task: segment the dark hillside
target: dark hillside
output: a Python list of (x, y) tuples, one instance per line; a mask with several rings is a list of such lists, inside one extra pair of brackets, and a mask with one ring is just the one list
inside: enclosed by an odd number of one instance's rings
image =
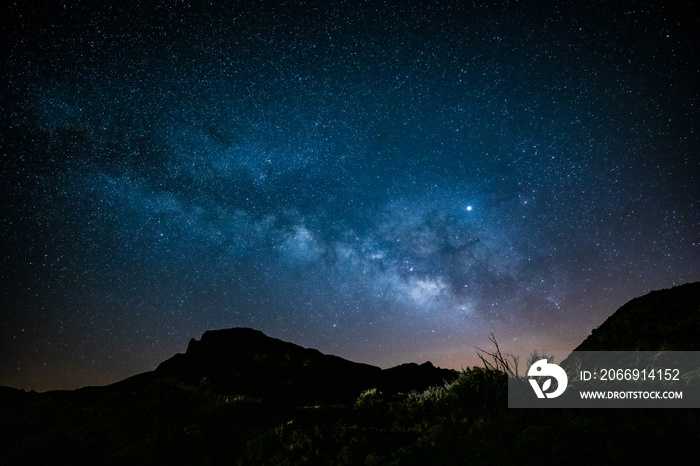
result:
[(185, 354), (179, 354), (161, 364), (154, 373), (159, 377), (172, 377), (190, 384), (203, 384), (218, 392), (249, 395), (264, 399), (299, 404), (340, 403), (352, 402), (363, 390), (376, 387), (392, 392), (422, 390), (434, 385), (454, 380), (458, 374), (454, 371), (436, 368), (431, 364), (407, 364), (383, 371), (379, 367), (353, 362), (334, 356), (269, 337), (259, 331), (245, 328), (229, 329), (205, 332), (200, 341), (192, 339)]
[(587, 337), (574, 351), (700, 351), (700, 282), (696, 282), (652, 292), (632, 300), (621, 307)]
[[(540, 464), (556, 459), (571, 464), (693, 464), (700, 426), (697, 409), (508, 409), (507, 376), (503, 371), (472, 367), (459, 373), (437, 368), (430, 364), (404, 364), (387, 370), (346, 360), (269, 337), (256, 330), (239, 328), (205, 332), (200, 340), (191, 340), (186, 352), (163, 362), (157, 369), (105, 387), (89, 387), (72, 391), (33, 393), (0, 386), (0, 464), (309, 464), (442, 465), (465, 464)], [(695, 283), (649, 294), (626, 303), (576, 349), (580, 350), (697, 350), (700, 284)]]

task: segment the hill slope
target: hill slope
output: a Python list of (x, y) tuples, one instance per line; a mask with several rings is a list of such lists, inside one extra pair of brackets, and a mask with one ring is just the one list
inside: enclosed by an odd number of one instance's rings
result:
[[(205, 332), (200, 340), (191, 340), (186, 352), (166, 360), (157, 369), (105, 387), (89, 387), (72, 391), (29, 393), (0, 386), (0, 464), (319, 464), (540, 464), (552, 458), (566, 458), (571, 464), (661, 464), (693, 457), (700, 421), (696, 410), (564, 410), (507, 409), (505, 374), (475, 367), (459, 373), (423, 364), (407, 364), (384, 370), (271, 338), (256, 330), (238, 328)], [(697, 350), (700, 282), (648, 294), (624, 305), (577, 347), (577, 351), (620, 350)]]
[(646, 295), (633, 299), (621, 307), (587, 337), (574, 351), (662, 351), (700, 351), (700, 281), (675, 287), (651, 292)]
[(299, 404), (348, 402), (355, 399), (364, 389), (375, 388), (393, 392), (420, 390), (454, 380), (458, 375), (456, 371), (436, 368), (429, 362), (422, 365), (406, 364), (385, 370), (366, 364), (358, 363), (269, 337), (260, 331), (246, 328), (206, 331), (199, 341), (192, 339), (189, 344), (186, 353), (177, 355), (161, 364), (153, 374), (159, 377), (172, 377), (190, 384), (206, 384), (216, 391), (254, 396), (262, 399), (291, 402)]

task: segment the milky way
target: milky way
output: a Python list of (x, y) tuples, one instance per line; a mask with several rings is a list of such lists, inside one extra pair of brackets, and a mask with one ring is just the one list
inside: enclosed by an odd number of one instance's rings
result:
[(491, 330), (506, 350), (572, 349), (621, 304), (646, 292), (700, 279), (699, 21), (693, 2), (612, 5), (608, 2), (425, 2), (230, 2), (64, 2), (3, 4), (1, 171), (2, 178), (0, 384), (40, 390), (109, 383), (152, 368), (208, 329), (247, 326), (281, 339), (382, 367), (413, 361), (458, 368), (474, 364), (474, 346), (486, 347)]

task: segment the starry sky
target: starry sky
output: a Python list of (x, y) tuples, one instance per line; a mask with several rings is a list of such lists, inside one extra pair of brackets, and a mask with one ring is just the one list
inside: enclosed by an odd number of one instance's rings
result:
[(694, 2), (524, 1), (455, 2), (441, 1), (102, 1), (3, 2), (2, 11), (0, 130), (0, 384), (41, 391), (111, 383), (155, 367), (209, 329), (247, 326), (284, 340), (380, 367), (423, 361), (458, 369), (478, 363), (474, 346), (488, 348), (491, 330), (504, 350), (571, 350), (624, 302), (653, 290), (700, 280), (700, 99), (699, 14)]

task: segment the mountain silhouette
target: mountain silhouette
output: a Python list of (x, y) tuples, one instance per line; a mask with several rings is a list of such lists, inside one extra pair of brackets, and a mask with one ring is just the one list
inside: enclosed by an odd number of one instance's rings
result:
[[(507, 408), (507, 375), (494, 369), (469, 368), (461, 372), (411, 363), (387, 369), (354, 362), (270, 337), (255, 329), (235, 328), (204, 332), (200, 340), (191, 339), (185, 353), (175, 355), (152, 370), (107, 386), (38, 393), (0, 386), (0, 464), (509, 464), (538, 464), (559, 457), (575, 464), (620, 463), (658, 464), (693, 457), (699, 420), (695, 410), (520, 410)], [(650, 293), (623, 305), (573, 351), (622, 351), (697, 350), (700, 330), (700, 282)]]
[(700, 351), (700, 281), (652, 292), (632, 300), (625, 304), (616, 311), (588, 336), (574, 351)]
[(355, 362), (266, 336), (262, 331), (246, 328), (234, 328), (205, 332), (200, 341), (191, 339), (185, 354), (176, 355), (160, 364), (154, 372), (155, 377), (173, 377), (186, 383), (207, 385), (217, 392), (233, 393), (284, 402), (301, 403), (328, 403), (347, 402), (356, 398), (364, 389), (375, 388), (389, 392), (421, 391), (429, 387), (454, 380), (459, 374), (453, 370), (436, 368), (429, 361), (421, 365), (411, 363), (384, 370), (374, 366)]
[(695, 373), (697, 369), (695, 359), (681, 352), (700, 351), (700, 281), (652, 292), (627, 302), (610, 316), (597, 328), (559, 364), (563, 367), (576, 371), (576, 367), (638, 368), (657, 367), (662, 366), (676, 368), (684, 373)]
[(287, 416), (319, 418), (325, 422), (337, 422), (338, 415), (346, 420), (354, 416), (353, 404), (363, 392), (384, 396), (405, 396), (398, 393), (420, 392), (432, 386), (443, 386), (459, 377), (458, 371), (437, 368), (428, 362), (421, 365), (410, 363), (383, 370), (375, 366), (354, 362), (267, 336), (260, 331), (247, 328), (234, 328), (205, 332), (200, 340), (191, 339), (185, 353), (173, 356), (155, 369), (103, 387), (86, 387), (72, 391), (28, 392), (8, 387), (0, 387), (0, 464), (56, 464), (197, 464), (201, 461), (228, 464), (245, 453), (248, 444), (268, 429), (286, 421)]

